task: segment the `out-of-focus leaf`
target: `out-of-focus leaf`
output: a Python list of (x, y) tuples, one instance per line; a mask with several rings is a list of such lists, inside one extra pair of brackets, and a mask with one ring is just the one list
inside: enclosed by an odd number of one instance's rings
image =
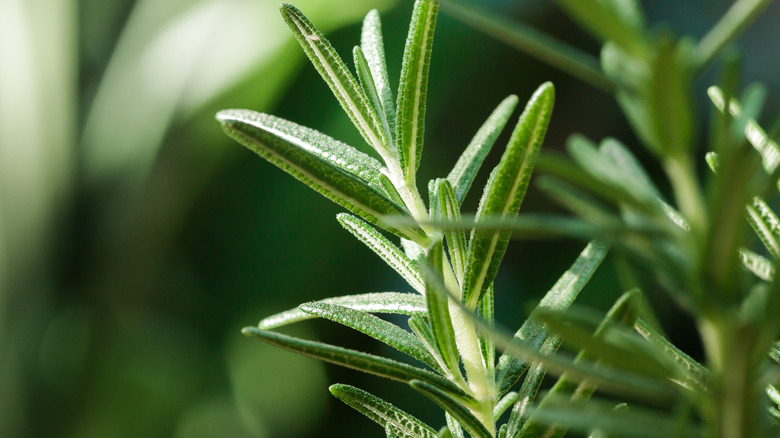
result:
[(641, 55), (648, 49), (644, 34), (644, 19), (638, 2), (634, 0), (557, 0), (558, 4), (581, 26), (597, 38), (603, 41), (612, 41), (630, 52)]
[(474, 438), (492, 438), (492, 435), (480, 421), (465, 407), (455, 399), (441, 389), (426, 382), (417, 380), (411, 380), (410, 385), (432, 400), (456, 419), (461, 426)]
[(328, 85), (342, 107), (366, 141), (370, 145), (388, 162), (390, 157), (394, 156), (393, 151), (389, 149), (389, 139), (385, 138), (382, 126), (362, 91), (342, 60), (319, 29), (311, 23), (307, 17), (292, 5), (282, 4), (280, 8), (282, 15), (309, 59)]
[(702, 436), (700, 429), (690, 424), (680, 424), (679, 419), (664, 412), (635, 407), (628, 410), (614, 411), (614, 403), (604, 402), (598, 403), (594, 401), (582, 402), (571, 402), (562, 398), (541, 408), (532, 408), (531, 417), (537, 421), (552, 424), (565, 425), (570, 429), (584, 433), (597, 429), (611, 435), (615, 434), (639, 438), (653, 438), (661, 436), (682, 436), (694, 438)]
[[(525, 378), (518, 392), (518, 397), (513, 405), (507, 425), (507, 437), (515, 437), (520, 433), (522, 426), (528, 421), (528, 409), (534, 402), (547, 370), (547, 367), (542, 363), (534, 363), (528, 370)], [(547, 338), (541, 348), (543, 351), (555, 351), (558, 347), (560, 343), (559, 339), (551, 336)]]
[[(591, 242), (581, 253), (572, 265), (546, 294), (536, 308), (561, 311), (569, 307), (582, 289), (587, 283), (606, 255), (609, 246), (596, 242)], [(528, 362), (521, 358), (517, 358), (505, 353), (500, 358), (496, 369), (499, 393), (503, 394), (513, 386), (528, 366)], [(514, 337), (528, 341), (531, 345), (541, 346), (549, 335), (548, 331), (532, 313)]]
[(344, 213), (340, 213), (337, 217), (342, 226), (377, 254), (384, 261), (406, 280), (409, 285), (423, 295), (425, 289), (422, 277), (416, 265), (397, 247), (367, 223), (354, 216)]
[[(744, 134), (750, 144), (758, 151), (762, 158), (764, 167), (768, 174), (772, 174), (780, 163), (780, 146), (770, 138), (754, 119), (749, 119), (745, 122), (744, 129)], [(725, 96), (719, 87), (713, 86), (707, 89), (708, 95), (717, 109), (723, 113), (726, 108)], [(732, 98), (729, 103), (728, 107), (728, 111), (735, 119), (739, 119), (742, 114), (742, 108), (740, 104), (737, 100)]]
[(322, 303), (306, 303), (298, 307), (304, 312), (342, 324), (361, 332), (390, 346), (418, 360), (434, 369), (438, 368), (437, 364), (420, 340), (407, 331), (389, 322), (368, 313), (337, 305)]
[[(226, 110), (218, 113), (217, 117), (227, 134), (262, 157), (330, 199), (372, 223), (378, 223), (378, 218), (384, 215), (405, 214), (405, 209), (382, 195), (365, 180), (351, 170), (348, 163), (354, 158), (357, 163), (366, 164), (354, 170), (363, 173), (368, 172), (368, 160), (357, 152), (342, 144), (332, 141), (328, 137), (313, 130), (267, 115), (247, 110)], [(422, 230), (410, 228), (398, 229), (390, 227), (388, 230), (402, 237), (425, 242), (428, 238)], [(327, 159), (322, 156), (333, 157)]]
[(637, 319), (634, 325), (635, 330), (643, 337), (652, 344), (656, 346), (659, 353), (665, 355), (679, 365), (685, 372), (686, 377), (683, 382), (694, 386), (702, 390), (706, 390), (712, 375), (709, 370), (679, 349), (657, 332), (647, 323), (641, 319)]
[(499, 104), (480, 128), (465, 150), (461, 155), (447, 178), (452, 187), (458, 207), (462, 204), (484, 160), (502, 131), (518, 103), (518, 96), (510, 95)]
[(437, 438), (436, 431), (421, 421), (391, 404), (363, 390), (345, 384), (336, 384), (329, 388), (331, 394), (385, 428), (391, 427), (393, 432), (404, 438)]
[[(379, 292), (344, 296), (330, 298), (314, 302), (319, 303), (333, 304), (370, 313), (386, 313), (408, 315), (420, 315), (425, 314), (426, 310), (425, 298), (417, 294), (390, 292)], [(262, 330), (268, 330), (315, 317), (297, 308), (292, 309), (267, 317), (258, 323), (258, 328)]]
[(747, 220), (756, 233), (775, 260), (780, 260), (780, 220), (768, 205), (759, 197), (754, 197), (750, 205), (746, 206), (747, 216)]
[[(554, 99), (554, 86), (550, 83), (545, 83), (539, 87), (529, 101), (514, 131), (500, 162), (491, 174), (478, 209), (477, 218), (515, 218), (523, 200), (538, 151), (541, 146), (551, 116)], [(504, 231), (489, 231), (474, 229), (470, 241), (464, 301), (469, 309), (474, 309), (495, 276), (506, 249), (511, 233)]]
[(655, 138), (659, 142), (652, 146), (665, 156), (673, 156), (685, 153), (692, 147), (693, 132), (692, 127), (695, 123), (691, 89), (691, 74), (690, 65), (692, 48), (687, 44), (688, 40), (676, 41), (671, 35), (661, 32), (656, 39), (656, 51), (652, 67), (652, 91), (649, 96), (649, 103), (653, 111)]
[(438, 0), (417, 0), (415, 3), (408, 35), (404, 52), (399, 86), (396, 123), (396, 139), (405, 182), (414, 182), (423, 147), (428, 77), (433, 37), (439, 5)]
[(241, 332), (246, 335), (254, 337), (275, 346), (320, 360), (386, 378), (406, 382), (413, 380), (420, 380), (428, 383), (465, 400), (471, 398), (454, 384), (448, 380), (431, 372), (404, 363), (381, 357), (315, 341), (305, 340), (269, 331), (260, 330), (254, 327), (245, 327)]
[(739, 257), (743, 267), (755, 275), (762, 280), (769, 282), (773, 280), (775, 272), (775, 268), (772, 262), (762, 256), (744, 248), (740, 248), (739, 253)]

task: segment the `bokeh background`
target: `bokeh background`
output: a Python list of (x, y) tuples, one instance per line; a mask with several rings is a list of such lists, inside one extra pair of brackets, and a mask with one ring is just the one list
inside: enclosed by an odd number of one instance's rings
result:
[[(443, 422), (434, 406), (410, 389), (280, 351), (240, 335), (240, 328), (304, 301), (352, 293), (408, 289), (397, 276), (336, 224), (339, 208), (225, 137), (213, 117), (218, 109), (240, 107), (273, 113), (363, 148), (362, 141), (292, 39), (278, 13), (278, 0), (0, 0), (0, 437), (175, 437), (179, 438), (234, 437), (382, 436), (375, 425), (329, 397), (327, 384), (341, 382), (364, 387), (438, 425)], [(597, 140), (612, 135), (639, 149), (618, 108), (608, 96), (459, 23), (444, 13), (440, 16), (432, 62), (425, 149), (419, 180), (445, 175), (486, 116), (508, 93), (518, 94), (523, 102), (543, 80), (555, 81), (558, 99), (545, 148), (561, 149), (567, 136), (577, 131)], [(531, 304), (549, 288), (582, 247), (582, 241), (514, 241), (497, 280), (498, 320), (508, 327), (518, 327)], [(359, 38), (359, 21), (371, 7), (382, 10), (390, 75), (397, 78), (411, 7), (411, 0), (296, 0), (295, 4), (323, 29), (340, 52), (347, 55)], [(775, 3), (738, 42), (745, 53), (743, 83), (762, 81), (769, 87), (767, 115), (780, 111), (780, 35), (777, 30), (780, 10)], [(473, 0), (485, 9), (532, 25), (594, 54), (599, 47), (546, 0)], [(676, 32), (700, 36), (732, 2), (726, 0), (643, 0), (650, 23), (663, 23)], [(314, 320), (289, 329), (292, 333), (383, 354), (394, 354), (342, 328)], [(672, 338), (697, 356), (699, 347), (691, 326), (661, 293), (648, 291)], [(580, 297), (583, 304), (605, 308), (621, 293), (609, 260)], [(549, 212), (556, 209), (532, 188), (522, 209)], [(715, 78), (713, 70), (697, 85), (696, 98), (706, 121), (705, 86)], [(475, 190), (464, 209), (474, 212), (480, 190)], [(494, 151), (485, 167), (490, 169), (500, 154)], [(657, 175), (651, 160), (639, 151), (640, 156)]]

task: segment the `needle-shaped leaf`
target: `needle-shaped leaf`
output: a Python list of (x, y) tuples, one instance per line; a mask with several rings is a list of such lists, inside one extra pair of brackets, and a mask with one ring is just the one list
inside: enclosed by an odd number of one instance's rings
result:
[(774, 259), (780, 261), (780, 220), (768, 205), (759, 197), (754, 197), (750, 205), (746, 206), (747, 216), (747, 220)]
[[(425, 314), (426, 310), (425, 298), (417, 294), (390, 292), (379, 292), (328, 298), (315, 303), (333, 304), (370, 313), (384, 313), (408, 315), (420, 315)], [(314, 318), (314, 315), (308, 314), (297, 308), (292, 309), (270, 316), (259, 322), (258, 328), (262, 330), (268, 330), (308, 319)]]
[(685, 371), (684, 383), (695, 387), (702, 390), (706, 389), (711, 378), (711, 374), (709, 370), (672, 344), (642, 319), (637, 319), (634, 324), (634, 329), (652, 345), (656, 346), (659, 353), (666, 356), (679, 365), (679, 367)]
[(367, 60), (360, 46), (355, 46), (353, 50), (353, 56), (357, 74), (363, 92), (366, 97), (369, 104), (376, 115), (381, 126), (382, 131), (389, 144), (392, 144), (393, 135), (379, 94)]
[(344, 384), (331, 385), (329, 389), (334, 396), (386, 429), (390, 426), (398, 436), (406, 438), (437, 438), (436, 431), (418, 419), (387, 402), (363, 390)]
[(458, 207), (462, 204), (484, 160), (507, 123), (517, 105), (519, 98), (514, 95), (510, 95), (501, 102), (484, 123), (461, 155), (447, 178), (452, 187)]
[[(478, 338), (483, 360), (485, 364), (488, 380), (495, 383), (495, 347), (491, 338), (479, 333)], [(477, 315), (488, 324), (494, 325), (495, 321), (494, 308), (494, 287), (492, 283), (485, 294), (484, 294), (477, 307)]]
[[(527, 421), (528, 417), (528, 408), (532, 405), (535, 400), (543, 379), (546, 374), (547, 368), (543, 363), (534, 363), (528, 370), (525, 378), (519, 390), (517, 399), (512, 408), (509, 419), (507, 423), (507, 437), (515, 437), (519, 434), (522, 427)], [(542, 347), (543, 351), (555, 351), (560, 343), (560, 340), (554, 337), (548, 337)]]
[(353, 123), (367, 142), (386, 160), (394, 156), (394, 152), (388, 148), (389, 140), (385, 138), (380, 122), (354, 78), (347, 68), (345, 64), (325, 37), (322, 32), (317, 29), (303, 13), (293, 6), (288, 4), (282, 4), (279, 9), (285, 21), (315, 68), (327, 84)]
[(450, 317), (448, 301), (449, 294), (446, 290), (435, 290), (445, 288), (441, 281), (442, 275), (443, 252), (441, 241), (434, 244), (429, 250), (427, 262), (421, 266), (426, 288), (426, 300), (428, 307), (428, 315), (432, 332), (437, 342), (438, 349), (445, 361), (450, 372), (454, 375), (459, 374), (459, 358), (452, 321)]
[[(516, 217), (525, 194), (538, 151), (541, 146), (551, 115), (554, 101), (554, 86), (550, 83), (546, 83), (539, 87), (529, 101), (510, 139), (505, 152), (499, 163), (493, 171), (484, 192), (477, 214), (477, 218), (492, 218), (503, 219)], [(470, 242), (464, 301), (469, 309), (474, 309), (494, 278), (505, 252), (511, 232), (503, 231), (488, 231), (475, 229), (472, 233)]]
[[(598, 325), (593, 334), (592, 338), (602, 340), (610, 337), (608, 331), (617, 324), (632, 326), (640, 310), (640, 295), (638, 290), (632, 290), (622, 295)], [(539, 407), (544, 407), (563, 397), (567, 397), (573, 400), (583, 401), (589, 399), (598, 387), (588, 380), (580, 381), (571, 378), (568, 373), (564, 373), (558, 380), (550, 391), (538, 402)], [(560, 438), (565, 435), (568, 427), (565, 423), (544, 424), (533, 417), (522, 423), (522, 428), (514, 434), (508, 435), (520, 438), (532, 438), (542, 436), (553, 438)], [(601, 366), (605, 358), (601, 351), (589, 345), (581, 348), (574, 362), (579, 363), (594, 357)], [(630, 352), (627, 356), (638, 362), (647, 359), (646, 357), (635, 357)], [(516, 422), (508, 429), (517, 430), (521, 422)], [(559, 333), (564, 336), (570, 333)], [(560, 324), (554, 324), (557, 328)]]
[(420, 340), (409, 332), (389, 322), (368, 313), (336, 305), (316, 302), (303, 304), (299, 308), (304, 312), (339, 323), (363, 333), (400, 351), (418, 360), (434, 369), (438, 368), (436, 362)]
[(446, 375), (451, 375), (447, 364), (441, 355), (436, 339), (428, 324), (425, 321), (421, 315), (413, 315), (408, 321), (410, 327), (419, 340), (423, 343), (425, 347), (435, 359), (437, 364), (436, 370)]
[(612, 435), (628, 436), (638, 438), (648, 438), (680, 436), (694, 438), (702, 436), (701, 430), (693, 425), (686, 423), (681, 424), (676, 415), (669, 415), (667, 411), (652, 410), (635, 406), (627, 410), (615, 410), (614, 402), (571, 402), (560, 396), (555, 402), (543, 407), (532, 408), (531, 416), (535, 420), (549, 424), (564, 425), (572, 430), (587, 434), (594, 429), (598, 429), (605, 433)]
[[(546, 294), (535, 309), (545, 309), (562, 311), (569, 307), (582, 289), (587, 283), (606, 255), (609, 246), (598, 242), (591, 242), (581, 253), (572, 265)], [(504, 393), (516, 383), (528, 365), (527, 361), (505, 353), (500, 358), (496, 369), (499, 393)], [(549, 335), (547, 328), (532, 313), (515, 335), (516, 338), (524, 340), (532, 345), (541, 346)]]
[(455, 399), (445, 392), (438, 388), (426, 382), (417, 380), (411, 380), (410, 385), (417, 390), (429, 398), (455, 418), (460, 425), (474, 438), (492, 438), (492, 434), (487, 429), (470, 411)]
[[(376, 176), (377, 162), (351, 148), (315, 131), (275, 117), (247, 110), (226, 110), (218, 113), (217, 117), (227, 134), (262, 157), (333, 201), (376, 225), (380, 216), (407, 214), (405, 209), (381, 194), (368, 183), (368, 179)], [(402, 237), (423, 242), (428, 241), (424, 231), (411, 227), (389, 228), (387, 230)]]
[(396, 246), (370, 225), (356, 217), (345, 213), (341, 213), (336, 217), (345, 229), (346, 229), (378, 255), (391, 267), (405, 279), (411, 287), (422, 294), (425, 292), (425, 287), (419, 270), (415, 264)]
[[(444, 232), (447, 243), (448, 250), (453, 266), (454, 271), (460, 285), (463, 284), (466, 266), (467, 254), (468, 249), (466, 241), (465, 230), (461, 229), (446, 229)], [(447, 221), (458, 222), (461, 220), (460, 209), (452, 187), (447, 179), (440, 179), (436, 181), (438, 189), (435, 191), (438, 196), (438, 204), (442, 219)]]
[(503, 413), (513, 405), (518, 399), (520, 393), (512, 391), (506, 394), (498, 400), (494, 408), (493, 416), (495, 421), (497, 422)]
[(447, 428), (450, 432), (451, 438), (465, 438), (462, 428), (458, 422), (450, 413), (445, 411), (445, 417)]
[(557, 0), (558, 4), (581, 26), (602, 41), (613, 41), (630, 52), (641, 54), (646, 48), (647, 43), (644, 37), (644, 21), (639, 4), (634, 0)]
[(744, 268), (755, 275), (762, 280), (770, 282), (774, 279), (775, 268), (771, 261), (762, 256), (744, 248), (739, 248), (739, 258)]
[(380, 16), (378, 10), (372, 10), (366, 16), (363, 23), (361, 38), (361, 48), (365, 55), (377, 92), (382, 103), (383, 110), (393, 138), (395, 134), (395, 124), (396, 110), (393, 92), (389, 80), (389, 76), (387, 71)]
[[(754, 119), (750, 118), (744, 123), (744, 134), (750, 144), (758, 151), (762, 158), (764, 167), (768, 174), (773, 173), (780, 163), (780, 146), (770, 138), (762, 128), (758, 125)], [(724, 93), (719, 87), (713, 86), (708, 89), (708, 95), (717, 109), (722, 112), (726, 112), (726, 105)], [(742, 107), (738, 101), (732, 98), (729, 103), (728, 107), (728, 111), (734, 119), (739, 119), (742, 115)]]
[(438, 0), (416, 0), (404, 52), (399, 86), (396, 123), (396, 140), (404, 174), (404, 180), (408, 182), (415, 182), (415, 175), (423, 148), (428, 76), (433, 38), (439, 5)]
[(612, 138), (606, 138), (599, 144), (599, 152), (603, 155), (610, 158), (617, 167), (622, 170), (621, 174), (625, 177), (630, 177), (632, 181), (632, 185), (636, 186), (643, 192), (650, 194), (655, 197), (661, 199), (661, 194), (639, 161), (629, 149), (622, 143), (616, 139)]
[(453, 383), (443, 377), (426, 370), (393, 360), (374, 355), (315, 341), (301, 339), (269, 331), (261, 330), (254, 327), (245, 327), (241, 332), (246, 335), (252, 336), (272, 345), (310, 357), (327, 362), (397, 381), (408, 382), (412, 380), (422, 380), (464, 400), (471, 400), (469, 396)]

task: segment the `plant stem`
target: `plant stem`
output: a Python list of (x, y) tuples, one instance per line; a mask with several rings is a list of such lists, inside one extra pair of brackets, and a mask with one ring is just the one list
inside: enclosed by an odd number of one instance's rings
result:
[(695, 167), (691, 161), (691, 157), (683, 154), (669, 156), (664, 163), (664, 169), (671, 182), (676, 201), (678, 207), (689, 223), (691, 230), (696, 242), (701, 243), (706, 232), (706, 209), (701, 189), (696, 177)]
[(738, 321), (732, 314), (719, 317), (705, 319), (701, 329), (708, 360), (715, 377), (710, 405), (706, 406), (703, 415), (707, 428), (707, 435), (714, 438), (757, 438), (765, 436), (762, 418), (764, 411), (764, 394), (758, 379), (758, 365), (755, 361), (758, 342), (755, 328)]
[(700, 70), (706, 67), (722, 49), (732, 42), (773, 0), (737, 0), (721, 19), (702, 39), (698, 45), (697, 50), (697, 57), (694, 65), (696, 70)]
[(601, 71), (598, 60), (588, 54), (551, 37), (531, 27), (507, 20), (502, 17), (485, 12), (478, 8), (462, 5), (453, 1), (442, 2), (442, 9), (464, 23), (514, 47), (575, 77), (597, 88), (610, 92), (615, 88), (613, 81)]

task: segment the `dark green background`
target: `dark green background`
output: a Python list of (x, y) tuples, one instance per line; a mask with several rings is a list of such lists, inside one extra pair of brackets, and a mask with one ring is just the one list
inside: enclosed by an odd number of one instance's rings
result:
[[(241, 336), (240, 328), (305, 301), (341, 294), (408, 289), (400, 278), (336, 223), (337, 207), (224, 136), (212, 116), (218, 109), (240, 107), (271, 113), (311, 127), (365, 150), (362, 141), (322, 82), (286, 33), (279, 43), (262, 33), (283, 22), (272, 2), (179, 0), (159, 3), (137, 0), (6, 0), (3, 38), (23, 38), (0, 48), (5, 77), (1, 78), (0, 143), (0, 311), (0, 437), (239, 437), (382, 436), (379, 428), (330, 397), (326, 385), (339, 382), (360, 386), (391, 401), (438, 427), (444, 420), (433, 405), (403, 385), (326, 366)], [(659, 170), (641, 150), (612, 98), (445, 16), (439, 18), (431, 66), (425, 150), (418, 180), (445, 176), (482, 121), (505, 96), (516, 93), (523, 103), (540, 83), (551, 79), (557, 87), (557, 101), (545, 148), (561, 150), (567, 136), (577, 131), (595, 140), (612, 135), (630, 145), (656, 176)], [(497, 319), (508, 328), (520, 325), (528, 309), (551, 285), (578, 253), (584, 242), (526, 240), (512, 243), (497, 280)], [(359, 40), (359, 19), (374, 5), (381, 6), (391, 78), (398, 78), (411, 1), (309, 1), (299, 7), (326, 30), (336, 50), (346, 55)], [(777, 114), (780, 61), (777, 24), (780, 8), (772, 5), (739, 43), (745, 53), (743, 84), (762, 80), (770, 90), (766, 114)], [(594, 54), (599, 47), (547, 1), (479, 1), (491, 11), (523, 21)], [(650, 23), (664, 22), (675, 32), (701, 36), (731, 2), (721, 0), (643, 1)], [(197, 62), (186, 64), (186, 53), (231, 54), (232, 62), (260, 44), (277, 44), (277, 50), (220, 82), (219, 91), (205, 91), (199, 75), (223, 61), (217, 56), (196, 56)], [(298, 325), (287, 332), (381, 354), (394, 354), (345, 329), (315, 320)], [(663, 294), (648, 290), (674, 340), (697, 356), (699, 347), (691, 327)], [(608, 259), (578, 302), (604, 309), (621, 293)], [(230, 12), (244, 7), (262, 15), (243, 15), (263, 37), (218, 39), (232, 29)], [(474, 212), (488, 170), (497, 162), (499, 150), (491, 155), (463, 211)], [(532, 187), (522, 211), (558, 211)], [(694, 91), (703, 122), (709, 108), (703, 92), (715, 76), (710, 71)], [(135, 38), (141, 49), (120, 51), (123, 42)], [(17, 34), (10, 20), (25, 17)], [(506, 132), (495, 147), (500, 149), (506, 141)], [(134, 88), (145, 83), (153, 92)], [(29, 110), (30, 98), (41, 104)]]

